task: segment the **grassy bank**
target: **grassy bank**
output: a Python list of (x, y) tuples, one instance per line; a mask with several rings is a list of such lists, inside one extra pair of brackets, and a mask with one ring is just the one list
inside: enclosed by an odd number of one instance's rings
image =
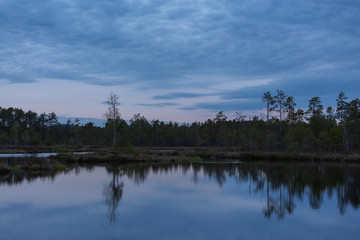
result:
[[(306, 153), (284, 152), (245, 152), (238, 149), (210, 148), (179, 147), (173, 148), (158, 148), (148, 147), (136, 148), (132, 146), (128, 146), (124, 148), (87, 147), (77, 148), (72, 148), (60, 146), (54, 147), (44, 147), (28, 149), (18, 148), (7, 149), (3, 148), (1, 152), (12, 153), (57, 152), (57, 155), (48, 157), (42, 162), (39, 160), (37, 164), (29, 164), (29, 160), (23, 160), (28, 166), (21, 169), (26, 169), (30, 168), (42, 170), (47, 170), (51, 165), (51, 169), (56, 169), (58, 165), (77, 164), (93, 164), (112, 163), (116, 164), (135, 163), (188, 163), (208, 161), (244, 161), (248, 162), (255, 161), (282, 161), (286, 162), (290, 161), (309, 162), (345, 162), (360, 163), (360, 154), (320, 153)], [(90, 152), (92, 153), (79, 155), (72, 152)], [(0, 158), (3, 164), (6, 160)], [(42, 167), (38, 167), (39, 163)]]
[(73, 162), (93, 164), (102, 163), (129, 163), (144, 162), (183, 163), (187, 163), (209, 161), (244, 161), (248, 162), (255, 161), (267, 161), (271, 162), (278, 161), (289, 162), (287, 161), (310, 162), (343, 162), (360, 163), (360, 154), (320, 153), (304, 153), (282, 152), (247, 152), (236, 150), (231, 150), (220, 148), (134, 148), (131, 152), (127, 152), (126, 149), (120, 149), (116, 151), (113, 149), (99, 149), (91, 154), (79, 155), (70, 154), (65, 156), (57, 155), (52, 158), (66, 162), (75, 163)]
[(73, 152), (91, 152), (104, 149), (108, 149), (105, 147), (100, 147), (88, 146), (76, 147), (59, 145), (47, 146), (43, 145), (39, 146), (10, 146), (4, 145), (6, 146), (0, 146), (0, 154), (4, 154), (23, 153), (27, 153), (32, 154), (37, 153), (41, 153), (60, 152), (58, 151), (64, 148), (65, 148)]
[(240, 152), (241, 159), (248, 161), (258, 161), (256, 160), (265, 161), (283, 161), (287, 162), (287, 161), (310, 162), (332, 162), (336, 163), (343, 162), (360, 163), (360, 154), (356, 153), (351, 154), (331, 153), (300, 153), (278, 152)]

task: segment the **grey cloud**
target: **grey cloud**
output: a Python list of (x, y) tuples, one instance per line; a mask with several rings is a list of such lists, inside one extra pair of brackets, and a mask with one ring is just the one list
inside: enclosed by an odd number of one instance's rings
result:
[(244, 100), (227, 101), (211, 102), (207, 102), (194, 104), (190, 106), (181, 108), (187, 110), (192, 110), (203, 109), (210, 110), (215, 112), (224, 111), (234, 111), (232, 112), (247, 110), (258, 110), (259, 102), (261, 102), (261, 99), (248, 99)]
[(177, 106), (180, 104), (174, 103), (151, 103), (147, 104), (136, 104), (140, 106), (151, 107), (164, 107), (173, 106)]
[[(359, 80), (360, 32), (360, 2), (331, 0), (321, 1), (310, 0), (296, 1), (263, 0), (255, 1), (251, 0), (167, 1), (163, 0), (147, 1), (97, 1), (93, 0), (71, 1), (25, 1), (1, 0), (0, 8), (0, 78), (5, 78), (12, 82), (25, 82), (34, 81), (39, 78), (50, 78), (67, 79), (101, 85), (116, 85), (140, 82), (150, 89), (154, 87), (173, 90), (189, 75), (226, 75), (237, 76), (241, 79), (263, 76), (276, 76), (278, 81), (269, 86), (247, 88), (239, 91), (225, 92), (221, 95), (223, 99), (232, 100), (242, 96), (254, 98), (265, 90), (282, 89), (300, 95), (300, 91), (314, 93), (317, 88), (320, 95), (336, 91), (342, 85), (335, 82), (346, 79), (346, 87), (351, 95), (360, 90), (356, 84)], [(173, 99), (198, 97), (190, 94), (174, 93), (155, 97), (153, 99)], [(339, 66), (335, 69), (310, 69), (316, 65), (332, 65)], [(189, 88), (207, 88), (203, 84), (189, 83)]]
[(212, 94), (206, 94), (194, 93), (182, 92), (178, 92), (176, 93), (171, 93), (164, 95), (158, 95), (153, 97), (153, 99), (171, 99), (188, 98), (195, 98), (199, 97), (208, 96)]

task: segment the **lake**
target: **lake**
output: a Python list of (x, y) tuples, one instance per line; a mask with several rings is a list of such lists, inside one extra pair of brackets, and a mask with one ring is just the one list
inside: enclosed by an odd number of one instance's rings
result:
[[(0, 154), (0, 158), (46, 158), (50, 156), (54, 156), (58, 154), (57, 152), (53, 152), (51, 153), (4, 153)], [(73, 152), (71, 153), (76, 155), (79, 154), (79, 155), (93, 153), (91, 152)]]
[(0, 239), (182, 239), (333, 239), (360, 239), (360, 213), (358, 208), (360, 203), (360, 167), (356, 165), (314, 164), (292, 164), (204, 163), (199, 164), (147, 165), (73, 167), (67, 171), (56, 175), (0, 175)]

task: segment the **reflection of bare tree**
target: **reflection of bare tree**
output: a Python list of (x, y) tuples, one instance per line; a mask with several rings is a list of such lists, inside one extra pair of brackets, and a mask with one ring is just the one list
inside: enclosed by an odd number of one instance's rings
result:
[(108, 207), (108, 214), (110, 222), (111, 223), (115, 223), (116, 221), (116, 217), (117, 213), (116, 213), (118, 206), (123, 194), (124, 183), (120, 181), (120, 172), (118, 168), (116, 169), (112, 169), (111, 173), (112, 175), (112, 180), (109, 184), (104, 186), (103, 193), (103, 194), (105, 198), (105, 203)]
[[(136, 164), (116, 166), (107, 166), (106, 168), (112, 179), (103, 189), (103, 195), (108, 208), (110, 222), (114, 223), (116, 219), (116, 212), (123, 195), (124, 184), (121, 180), (122, 176), (125, 176), (136, 184), (141, 184), (145, 182), (149, 176), (168, 174), (180, 171), (185, 174), (192, 172), (192, 180), (196, 183), (202, 178), (209, 178), (215, 180), (220, 187), (226, 184), (228, 179), (232, 179), (239, 183), (244, 183), (249, 185), (249, 193), (262, 194), (267, 197), (265, 202), (263, 211), (264, 217), (269, 218), (273, 216), (283, 218), (288, 214), (292, 214), (296, 206), (295, 202), (304, 200), (309, 203), (311, 208), (316, 209), (320, 208), (324, 199), (324, 194), (337, 196), (338, 207), (341, 214), (345, 213), (347, 207), (351, 206), (356, 209), (360, 206), (360, 165), (338, 164), (293, 164), (273, 163), (269, 164), (257, 163), (227, 164), (221, 163), (201, 164), (197, 163), (195, 164), (156, 164), (150, 165)], [(26, 171), (21, 171), (18, 173), (8, 171), (7, 173), (0, 173), (0, 186), (5, 185), (19, 185), (25, 182), (29, 183), (35, 181), (40, 178), (48, 181), (54, 180), (57, 173), (45, 171), (38, 172)], [(63, 174), (77, 174), (84, 170), (84, 167), (73, 167), (70, 169)], [(86, 171), (92, 171), (94, 168), (86, 166)]]

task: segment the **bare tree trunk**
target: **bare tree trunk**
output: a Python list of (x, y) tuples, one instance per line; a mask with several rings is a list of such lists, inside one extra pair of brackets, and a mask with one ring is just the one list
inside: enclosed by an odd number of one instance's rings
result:
[(343, 125), (344, 135), (343, 133), (343, 138), (345, 150), (347, 152), (349, 152), (349, 144), (347, 130), (346, 122), (344, 119)]
[(116, 122), (114, 118), (113, 123), (113, 145), (115, 145), (116, 139), (116, 123), (115, 125)]
[(115, 145), (116, 141), (116, 120), (119, 119), (120, 119), (120, 114), (118, 108), (118, 107), (120, 104), (120, 102), (118, 100), (119, 97), (115, 94), (116, 93), (111, 92), (107, 100), (108, 109), (105, 113), (104, 115), (108, 120), (112, 120), (113, 122), (113, 145)]

